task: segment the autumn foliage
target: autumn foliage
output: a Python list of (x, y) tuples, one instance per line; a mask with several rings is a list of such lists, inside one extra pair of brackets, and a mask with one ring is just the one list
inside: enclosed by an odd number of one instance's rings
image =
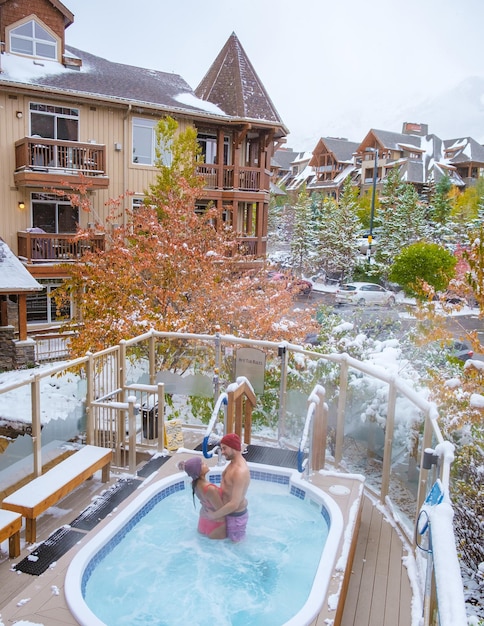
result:
[[(221, 212), (211, 206), (201, 214), (194, 211), (195, 199), (201, 193), (197, 178), (188, 179), (180, 173), (176, 178), (171, 170), (168, 185), (160, 177), (146, 194), (144, 206), (134, 212), (122, 208), (123, 199), (113, 202), (112, 213), (106, 224), (95, 225), (106, 233), (106, 250), (88, 251), (79, 263), (68, 267), (69, 279), (57, 293), (57, 303), (61, 304), (63, 298), (72, 297), (77, 317), (72, 323), (81, 323), (79, 333), (71, 342), (72, 357), (100, 350), (141, 334), (152, 328), (161, 331), (213, 334), (217, 332), (261, 339), (301, 341), (312, 325), (310, 311), (295, 311), (294, 294), (267, 278), (267, 269), (262, 261), (258, 266), (249, 263), (239, 254), (236, 233), (224, 223)], [(79, 231), (79, 237), (88, 238), (88, 231)]]

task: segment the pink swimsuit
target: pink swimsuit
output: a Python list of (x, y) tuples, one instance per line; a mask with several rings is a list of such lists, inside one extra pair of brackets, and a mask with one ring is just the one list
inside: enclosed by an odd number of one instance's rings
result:
[[(215, 510), (213, 506), (208, 499), (203, 497), (200, 498), (201, 506), (200, 515), (198, 525), (198, 532), (205, 535), (210, 535), (212, 531), (221, 526), (225, 523), (224, 520), (211, 520), (206, 517), (206, 513), (210, 511), (210, 512)], [(213, 487), (219, 490), (221, 496), (221, 488), (216, 485), (209, 483), (203, 487), (203, 494), (206, 494), (208, 488)]]

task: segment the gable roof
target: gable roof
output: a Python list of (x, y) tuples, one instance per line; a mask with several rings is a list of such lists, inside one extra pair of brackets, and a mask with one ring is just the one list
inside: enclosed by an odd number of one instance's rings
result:
[(322, 137), (313, 151), (313, 157), (310, 162), (311, 165), (316, 166), (318, 165), (317, 155), (326, 152), (331, 153), (338, 163), (353, 163), (353, 156), (361, 143), (349, 141), (347, 139), (330, 137)]
[(45, 289), (42, 285), (38, 283), (20, 261), (12, 252), (7, 244), (0, 238), (0, 293), (11, 294), (39, 291)]
[(210, 101), (224, 110), (227, 114), (237, 118), (246, 119), (262, 120), (283, 126), (283, 122), (270, 99), (263, 85), (248, 58), (236, 34), (232, 33), (221, 51), (203, 79), (195, 90), (195, 94), (201, 99)]
[(370, 131), (383, 147), (394, 150), (400, 150), (401, 144), (410, 145), (420, 147), (421, 143), (421, 137), (419, 136), (381, 130), (373, 129)]

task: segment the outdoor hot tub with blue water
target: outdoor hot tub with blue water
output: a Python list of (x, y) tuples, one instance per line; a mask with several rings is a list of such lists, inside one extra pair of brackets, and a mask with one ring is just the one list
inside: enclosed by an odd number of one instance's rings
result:
[[(82, 626), (120, 625), (173, 626), (191, 624), (216, 626), (302, 626), (311, 622), (320, 611), (334, 567), (337, 549), (343, 530), (343, 515), (333, 499), (292, 470), (250, 463), (251, 481), (248, 493), (249, 519), (246, 539), (240, 543), (211, 540), (197, 533), (199, 503), (193, 506), (191, 482), (185, 473), (178, 473), (145, 487), (137, 497), (77, 553), (68, 569), (65, 585), (66, 598), (71, 612)], [(208, 477), (211, 482), (220, 483), (221, 468), (212, 468)]]

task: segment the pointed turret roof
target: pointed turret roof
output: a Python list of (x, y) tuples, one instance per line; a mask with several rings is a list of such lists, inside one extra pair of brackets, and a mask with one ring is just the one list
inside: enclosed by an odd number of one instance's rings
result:
[(225, 45), (194, 92), (199, 98), (217, 105), (228, 115), (245, 119), (254, 119), (283, 125), (282, 121), (246, 54), (236, 34), (232, 33)]

